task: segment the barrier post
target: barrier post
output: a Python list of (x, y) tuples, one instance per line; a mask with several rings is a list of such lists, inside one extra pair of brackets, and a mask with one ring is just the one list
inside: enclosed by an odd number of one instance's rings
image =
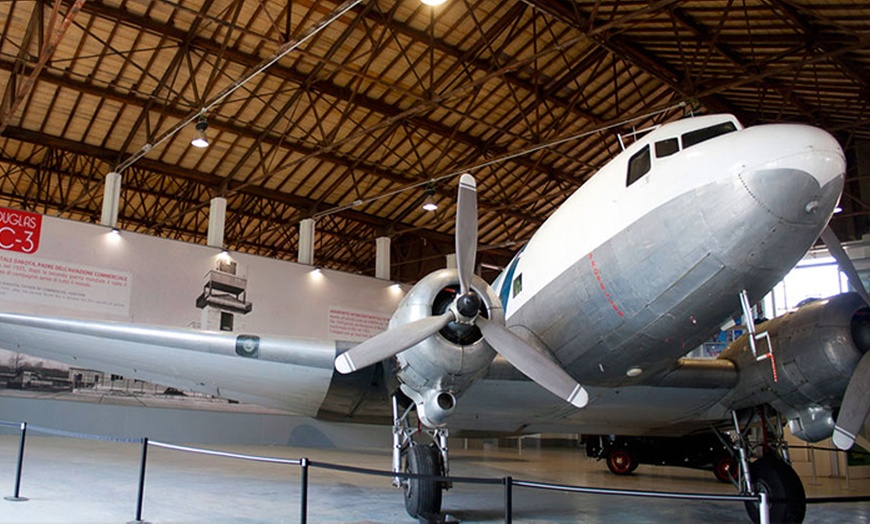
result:
[(4, 497), (5, 500), (12, 501), (27, 501), (28, 498), (20, 496), (20, 486), (22, 474), (25, 445), (27, 429), (27, 423), (23, 421), (20, 425), (20, 440), (18, 458), (14, 494), (11, 496)]
[(504, 494), (505, 502), (505, 516), (504, 518), (505, 524), (511, 524), (512, 520), (512, 490), (513, 480), (511, 476), (506, 476), (503, 481), (504, 481), (505, 490)]
[(309, 460), (304, 457), (300, 459), (301, 473), (301, 491), (300, 514), (300, 524), (307, 524), (307, 513), (308, 491), (308, 478)]
[(765, 491), (760, 491), (759, 494), (760, 498), (759, 509), (759, 524), (770, 524), (769, 513), (769, 508), (768, 495)]
[(142, 523), (142, 511), (144, 495), (144, 487), (147, 459), (148, 439), (147, 437), (142, 439), (142, 449), (140, 467), (138, 489), (136, 513), (135, 519), (133, 522), (138, 523)]

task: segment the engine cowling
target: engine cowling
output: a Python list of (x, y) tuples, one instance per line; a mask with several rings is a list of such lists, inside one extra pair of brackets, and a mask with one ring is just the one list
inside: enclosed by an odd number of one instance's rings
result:
[[(484, 340), (478, 328), (472, 325), (453, 321), (435, 335), (396, 355), (398, 366), (396, 374), (402, 391), (415, 402), (418, 416), (423, 424), (430, 427), (443, 426), (455, 407), (457, 398), (476, 380), (486, 373), (496, 353)], [(441, 315), (452, 303), (459, 292), (459, 275), (456, 269), (443, 269), (430, 274), (416, 284), (400, 303), (390, 322), (390, 329), (427, 317)], [(480, 299), (480, 315), (491, 320), (504, 323), (504, 314), (498, 296), (484, 280), (475, 275), (470, 286)]]
[[(743, 336), (732, 344), (720, 357), (733, 361), (739, 370), (739, 379), (728, 404), (737, 409), (764, 404), (769, 404), (788, 419), (793, 434), (807, 442), (815, 442), (831, 436), (833, 432), (835, 416), (851, 376), (863, 354), (870, 349), (870, 310), (857, 294), (848, 293), (806, 304), (794, 311), (758, 326), (758, 333), (767, 332), (773, 352), (776, 371), (775, 379), (770, 359), (757, 360), (752, 353), (747, 336)], [(768, 352), (767, 344), (762, 340), (757, 341), (759, 355)]]

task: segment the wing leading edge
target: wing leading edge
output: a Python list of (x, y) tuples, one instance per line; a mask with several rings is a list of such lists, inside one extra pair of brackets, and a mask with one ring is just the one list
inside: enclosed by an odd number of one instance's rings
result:
[(0, 348), (54, 360), (78, 367), (95, 369), (167, 385), (282, 409), (302, 415), (315, 416), (326, 395), (333, 372), (333, 362), (337, 354), (335, 342), (301, 338), (266, 337), (147, 326), (142, 325), (0, 313)]

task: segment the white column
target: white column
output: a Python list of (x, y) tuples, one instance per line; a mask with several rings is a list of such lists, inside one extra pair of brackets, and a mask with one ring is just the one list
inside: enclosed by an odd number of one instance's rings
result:
[(315, 222), (312, 218), (301, 220), (299, 228), (299, 234), (298, 255), (297, 260), (300, 264), (313, 265), (314, 259)]
[(111, 172), (106, 175), (104, 182), (104, 192), (100, 225), (116, 228), (119, 211), (121, 184), (121, 174), (116, 172)]
[(375, 276), (380, 279), (389, 280), (390, 278), (390, 255), (391, 239), (388, 237), (378, 237), (376, 240), (376, 261)]
[(227, 200), (223, 197), (215, 197), (210, 201), (208, 229), (207, 236), (207, 245), (220, 248), (224, 248), (224, 241)]
[(457, 267), (457, 258), (455, 253), (451, 253), (451, 254), (446, 255), (446, 265), (445, 267), (449, 269), (456, 269)]

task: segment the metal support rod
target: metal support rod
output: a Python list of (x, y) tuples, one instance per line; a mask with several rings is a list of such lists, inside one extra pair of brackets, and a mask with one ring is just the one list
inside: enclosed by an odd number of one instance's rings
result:
[(300, 523), (305, 524), (307, 523), (308, 500), (309, 466), (309, 462), (308, 458), (303, 457), (300, 462), (301, 470), (301, 480)]
[(505, 476), (504, 479), (504, 483), (505, 513), (504, 520), (505, 524), (511, 524), (512, 520), (512, 492), (513, 480), (511, 476)]
[(148, 444), (148, 437), (142, 439), (142, 448), (140, 466), (137, 500), (136, 514), (134, 522), (139, 523), (143, 522), (142, 519), (142, 513), (144, 494), (144, 488), (146, 468)]
[(27, 428), (27, 423), (23, 421), (20, 425), (20, 440), (16, 476), (14, 492), (12, 496), (5, 497), (5, 500), (12, 501), (24, 501), (29, 500), (25, 497), (20, 497), (20, 486), (22, 474)]
[(752, 480), (750, 474), (749, 462), (746, 451), (747, 445), (737, 417), (736, 411), (731, 411), (732, 419), (736, 433), (738, 437), (737, 448), (742, 484), (739, 488), (746, 493), (752, 493)]

